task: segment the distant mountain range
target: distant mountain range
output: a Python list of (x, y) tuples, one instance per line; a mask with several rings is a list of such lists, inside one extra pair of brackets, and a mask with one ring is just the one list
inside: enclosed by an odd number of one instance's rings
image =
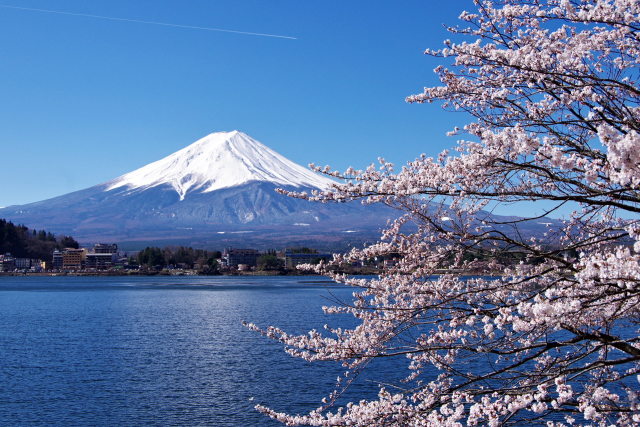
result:
[(329, 178), (315, 173), (289, 160), (241, 131), (213, 133), (162, 159), (102, 184), (50, 199), (25, 205), (0, 208), (0, 217), (34, 228), (45, 228), (54, 232), (72, 235), (81, 242), (118, 242), (122, 247), (136, 249), (148, 244), (186, 244), (203, 247), (244, 246), (264, 248), (300, 245), (309, 245), (325, 249), (341, 249), (375, 239), (394, 211), (383, 206), (363, 206), (359, 203), (325, 204), (291, 198), (275, 192), (277, 187), (298, 190), (326, 189), (332, 182)]

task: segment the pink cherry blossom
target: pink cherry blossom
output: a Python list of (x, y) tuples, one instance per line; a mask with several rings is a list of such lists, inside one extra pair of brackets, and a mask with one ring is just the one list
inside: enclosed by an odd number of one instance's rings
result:
[[(331, 328), (295, 336), (275, 327), (246, 326), (282, 343), (289, 354), (310, 361), (339, 360), (346, 370), (319, 408), (305, 415), (282, 414), (260, 404), (257, 409), (288, 425), (413, 425), (418, 426), (536, 424), (563, 425), (638, 425), (640, 416), (637, 379), (640, 372), (640, 129), (640, 4), (639, 0), (476, 0), (477, 10), (460, 14), (463, 25), (449, 29), (453, 36), (442, 49), (425, 51), (442, 62), (435, 70), (442, 84), (406, 98), (410, 103), (438, 103), (448, 110), (466, 112), (472, 121), (450, 133), (460, 138), (455, 149), (431, 156), (422, 155), (397, 170), (382, 158), (362, 171), (350, 168), (343, 173), (311, 164), (312, 169), (343, 180), (328, 191), (290, 195), (320, 202), (358, 201), (386, 204), (401, 211), (398, 218), (390, 222), (377, 243), (334, 256), (333, 262), (305, 267), (354, 287), (354, 300), (348, 304), (325, 307), (327, 313), (348, 313), (359, 321), (354, 328)], [(402, 358), (408, 367), (404, 383), (381, 389), (378, 398), (336, 406), (341, 392), (373, 358)], [(568, 207), (574, 211), (562, 221), (550, 221), (542, 215), (506, 219), (488, 214), (494, 206), (544, 201), (548, 216)], [(340, 275), (339, 265), (394, 254), (398, 261), (371, 280)], [(534, 236), (526, 230), (539, 223), (548, 223), (545, 236)], [(459, 273), (481, 269), (496, 276), (465, 277)]]

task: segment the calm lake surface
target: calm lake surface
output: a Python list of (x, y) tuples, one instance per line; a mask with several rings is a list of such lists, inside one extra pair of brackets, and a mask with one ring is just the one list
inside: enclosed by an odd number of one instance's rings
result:
[[(316, 276), (306, 277), (0, 277), (0, 425), (230, 425), (279, 425), (253, 410), (255, 403), (267, 403), (275, 409), (297, 413), (305, 413), (319, 406), (321, 398), (333, 389), (340, 367), (332, 363), (309, 364), (284, 354), (280, 345), (244, 328), (240, 321), (250, 321), (262, 326), (277, 325), (290, 332), (302, 332), (326, 324), (348, 326), (350, 319), (324, 315), (320, 309), (333, 297), (349, 299), (353, 290)], [(378, 386), (362, 377), (351, 390), (354, 396), (376, 396)], [(392, 378), (404, 372), (388, 366), (389, 372), (374, 372)]]

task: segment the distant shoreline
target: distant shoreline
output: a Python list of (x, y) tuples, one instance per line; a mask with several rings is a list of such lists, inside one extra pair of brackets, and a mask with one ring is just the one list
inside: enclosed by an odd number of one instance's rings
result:
[(171, 271), (161, 271), (157, 272), (145, 271), (128, 271), (124, 272), (114, 271), (97, 272), (77, 271), (72, 271), (68, 272), (0, 272), (0, 277), (5, 276), (26, 276), (45, 277), (49, 276), (53, 277), (58, 276), (77, 276), (96, 277), (103, 276), (107, 277), (142, 276), (196, 276), (200, 277), (239, 276), (311, 276), (318, 274), (303, 272), (290, 271), (283, 273), (276, 271), (240, 272), (222, 272), (219, 274), (204, 274), (193, 271), (181, 271), (177, 272)]
[[(132, 271), (81, 271), (59, 272), (0, 272), (0, 277), (6, 276), (9, 277), (32, 276), (37, 277), (55, 277), (59, 276), (78, 277), (115, 277), (138, 276), (142, 277), (165, 276), (169, 277), (176, 276), (211, 277), (230, 276), (309, 276), (322, 276), (322, 275), (307, 271), (297, 270), (275, 271), (226, 271), (215, 274), (207, 274), (201, 273), (191, 270), (165, 270), (156, 272), (150, 271)], [(499, 277), (504, 274), (501, 272), (486, 272), (455, 270), (439, 270), (433, 273), (436, 275), (451, 274), (461, 276), (490, 276)], [(365, 270), (354, 270), (350, 271), (344, 271), (345, 274), (358, 276), (363, 275), (371, 276), (378, 275), (381, 271)]]

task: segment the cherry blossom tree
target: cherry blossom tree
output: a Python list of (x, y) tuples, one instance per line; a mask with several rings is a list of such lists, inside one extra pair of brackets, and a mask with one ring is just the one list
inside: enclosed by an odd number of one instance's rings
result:
[[(294, 195), (326, 203), (359, 199), (366, 203), (381, 202), (400, 210), (403, 214), (389, 224), (378, 243), (335, 256), (333, 261), (312, 268), (354, 287), (354, 301), (324, 308), (327, 313), (351, 313), (358, 321), (356, 328), (329, 328), (298, 336), (274, 327), (247, 326), (283, 343), (288, 354), (310, 361), (340, 360), (345, 370), (336, 387), (319, 408), (306, 415), (289, 415), (258, 405), (260, 411), (287, 424), (332, 425), (502, 425), (513, 424), (582, 425), (640, 425), (640, 338), (638, 334), (640, 307), (640, 8), (639, 0), (477, 0), (477, 11), (461, 13), (462, 26), (449, 28), (455, 41), (446, 40), (443, 49), (425, 51), (442, 62), (435, 70), (442, 84), (407, 98), (410, 103), (439, 103), (446, 109), (465, 111), (472, 122), (450, 133), (461, 137), (452, 155), (448, 150), (433, 158), (423, 155), (399, 169), (382, 159), (365, 170), (332, 171), (329, 167), (311, 167), (342, 180), (329, 191)], [(402, 358), (408, 367), (403, 381), (380, 388), (378, 398), (336, 406), (341, 393), (371, 361), (378, 358)], [(373, 279), (349, 278), (336, 272), (340, 264), (398, 253), (400, 260)], [(535, 202), (546, 212), (525, 217), (501, 217), (488, 213), (497, 207)], [(474, 267), (474, 259), (486, 259), (485, 267), (499, 276), (465, 277), (462, 273)], [(547, 228), (544, 237), (526, 231), (542, 222)], [(548, 220), (546, 216), (571, 211), (561, 220)]]

